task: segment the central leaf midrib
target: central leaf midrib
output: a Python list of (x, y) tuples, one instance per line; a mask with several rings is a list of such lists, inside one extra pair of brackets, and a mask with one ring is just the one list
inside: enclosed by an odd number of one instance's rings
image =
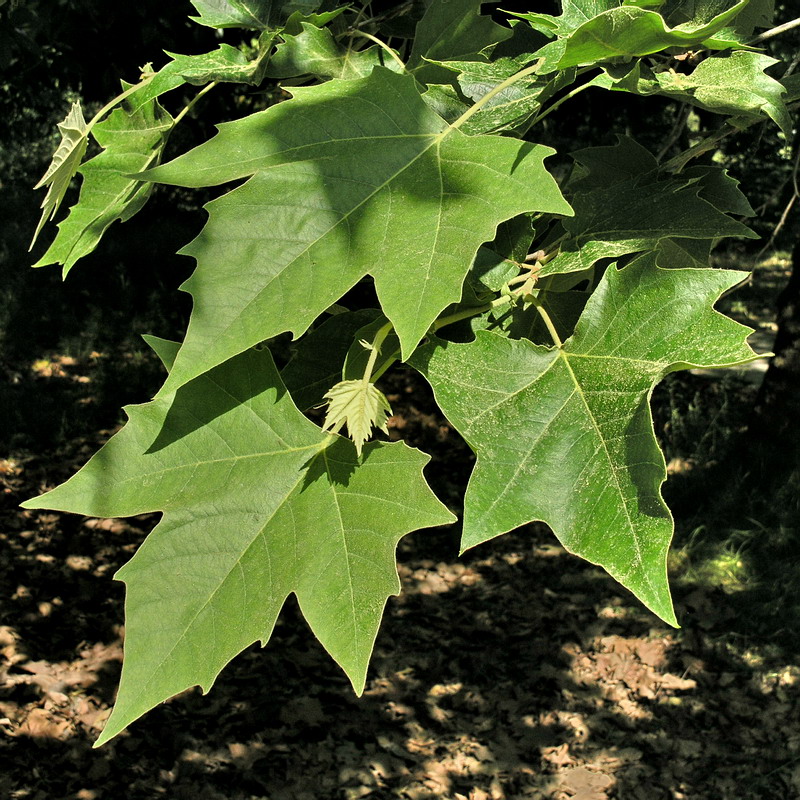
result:
[[(564, 363), (575, 386), (577, 392), (585, 408), (592, 425), (600, 442), (607, 461), (609, 470), (612, 474), (614, 483), (623, 508), (637, 556), (640, 564), (644, 563), (641, 548), (636, 534), (637, 530), (630, 515), (623, 491), (610, 453), (607, 446), (605, 438), (590, 406), (581, 385), (576, 376), (569, 361), (569, 354), (559, 348), (558, 356)], [(645, 576), (649, 584), (649, 577)]]

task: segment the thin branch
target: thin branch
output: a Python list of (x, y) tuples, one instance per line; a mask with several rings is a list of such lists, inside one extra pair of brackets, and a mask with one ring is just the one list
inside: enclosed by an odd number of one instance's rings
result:
[(692, 108), (689, 104), (684, 103), (680, 109), (671, 131), (664, 144), (656, 156), (656, 159), (659, 163), (663, 157), (668, 153), (671, 148), (677, 141), (686, 125), (691, 112)]
[(536, 117), (529, 127), (532, 127), (561, 106), (562, 104), (571, 99), (581, 92), (593, 85), (592, 81), (587, 81), (587, 82), (574, 89), (560, 98)]
[(793, 193), (784, 210), (768, 241), (755, 257), (757, 262), (765, 252), (772, 247), (780, 232), (783, 228), (796, 202), (800, 197), (800, 185), (798, 182), (798, 173), (800, 170), (800, 147), (798, 147), (794, 165), (791, 177)]
[(800, 18), (795, 19), (782, 24), (760, 34), (748, 42), (749, 45), (754, 45), (786, 32), (795, 28), (800, 27)]
[(511, 76), (496, 86), (484, 95), (473, 105), (468, 109), (450, 126), (449, 130), (458, 129), (470, 118), (492, 99), (503, 91), (524, 78), (536, 72), (539, 66), (540, 60)]
[(563, 343), (550, 316), (544, 308), (540, 300), (536, 297), (531, 296), (531, 299), (534, 306), (544, 322), (555, 346), (559, 349), (563, 347)]

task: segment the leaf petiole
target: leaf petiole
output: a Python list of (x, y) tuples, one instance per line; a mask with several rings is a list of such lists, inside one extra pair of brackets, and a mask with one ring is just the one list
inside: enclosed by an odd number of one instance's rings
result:
[(375, 36), (367, 32), (359, 30), (354, 30), (349, 32), (351, 37), (354, 36), (360, 36), (366, 38), (375, 43), (388, 53), (391, 57), (400, 67), (404, 73), (406, 70), (406, 65), (399, 57), (395, 51), (385, 43)]

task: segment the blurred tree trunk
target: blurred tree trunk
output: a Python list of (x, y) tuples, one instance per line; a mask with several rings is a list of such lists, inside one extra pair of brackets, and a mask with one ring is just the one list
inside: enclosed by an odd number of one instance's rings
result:
[(792, 270), (788, 284), (778, 298), (777, 319), (778, 331), (774, 347), (775, 355), (770, 364), (756, 400), (754, 418), (750, 427), (751, 441), (780, 474), (800, 464), (800, 240), (792, 251)]

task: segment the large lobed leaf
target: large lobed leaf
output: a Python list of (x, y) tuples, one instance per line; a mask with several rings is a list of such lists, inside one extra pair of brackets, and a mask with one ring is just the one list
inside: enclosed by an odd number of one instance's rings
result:
[(466, 492), (462, 546), (465, 550), (530, 521), (545, 520), (568, 550), (603, 567), (665, 621), (675, 623), (667, 580), (666, 556), (673, 529), (672, 518), (659, 492), (667, 471), (654, 435), (648, 400), (655, 385), (667, 372), (691, 366), (716, 367), (748, 362), (756, 356), (745, 341), (750, 330), (711, 310), (720, 293), (741, 281), (744, 273), (709, 269), (658, 269), (653, 254), (642, 256), (621, 271), (611, 266), (589, 301), (572, 337), (560, 347), (544, 347), (483, 331), (469, 344), (436, 342), (419, 349), (410, 362), (427, 377), (443, 412), (476, 452), (477, 462)]
[(562, 16), (558, 17), (535, 13), (517, 15), (528, 21), (535, 29), (558, 38), (540, 51), (543, 60), (540, 70), (541, 74), (580, 65), (589, 65), (608, 60), (636, 57), (656, 53), (671, 47), (686, 48), (699, 45), (721, 49), (739, 44), (739, 37), (719, 39), (712, 38), (733, 21), (747, 6), (748, 0), (729, 3), (712, 3), (713, 13), (707, 14), (702, 6), (694, 6), (692, 15), (683, 15), (680, 23), (670, 27), (668, 9), (653, 10), (642, 7), (651, 3), (625, 3), (620, 0), (565, 0)]
[(543, 267), (541, 275), (573, 272), (590, 268), (601, 259), (658, 249), (665, 240), (685, 239), (703, 241), (725, 237), (755, 238), (756, 234), (745, 225), (729, 216), (727, 212), (746, 213), (751, 210), (734, 181), (726, 178), (720, 168), (674, 176), (659, 174), (657, 161), (648, 151), (627, 137), (619, 137), (615, 146), (587, 148), (573, 154), (577, 167), (569, 186), (575, 216), (562, 222), (566, 238), (561, 244), (558, 255)]
[(193, 295), (195, 303), (186, 337), (163, 391), (168, 392), (256, 343), (287, 330), (300, 336), (318, 316), (367, 273), (373, 276), (382, 308), (395, 327), (405, 356), (411, 353), (442, 309), (460, 298), (463, 280), (481, 243), (492, 239), (498, 223), (524, 212), (537, 211), (569, 215), (571, 210), (542, 162), (552, 149), (501, 137), (467, 136), (445, 123), (424, 104), (414, 79), (377, 67), (367, 79), (332, 80), (322, 85), (295, 90), (295, 98), (246, 118), (220, 126), (218, 136), (189, 153), (144, 175), (152, 180), (192, 187), (209, 186), (252, 175), (243, 185), (209, 204), (209, 221), (199, 237), (181, 252), (196, 257), (199, 266), (183, 287)]
[[(324, 433), (297, 410), (276, 373), (269, 351), (248, 351), (163, 399), (128, 408), (129, 422), (69, 482), (24, 504), (28, 508), (48, 508), (106, 517), (163, 511), (163, 519), (117, 577), (127, 583), (125, 659), (116, 707), (96, 745), (102, 744), (161, 701), (195, 684), (208, 691), (220, 671), (233, 657), (257, 639), (266, 644), (285, 599), (293, 592), (312, 631), (349, 677), (358, 694), (363, 690), (368, 663), (386, 600), (400, 589), (394, 558), (397, 541), (410, 530), (449, 523), (455, 519), (433, 495), (421, 475), (427, 456), (402, 444), (368, 444), (359, 458), (351, 442)], [(155, 339), (154, 344), (169, 363), (178, 345)]]

